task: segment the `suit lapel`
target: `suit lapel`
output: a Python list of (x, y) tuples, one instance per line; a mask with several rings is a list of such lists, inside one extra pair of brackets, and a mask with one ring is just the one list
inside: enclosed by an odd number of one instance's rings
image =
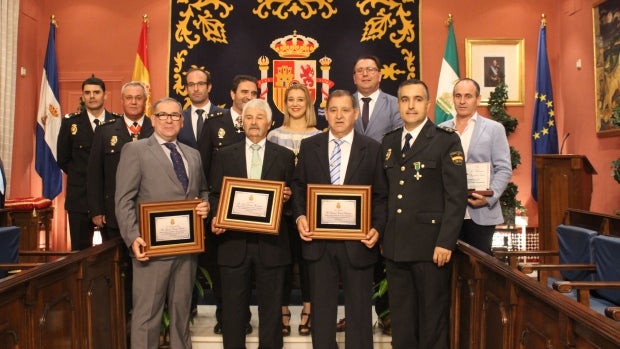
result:
[(425, 151), (430, 143), (430, 139), (431, 140), (435, 132), (435, 127), (431, 121), (427, 119), (426, 123), (414, 142), (412, 146), (410, 151), (406, 154), (403, 160), (405, 162), (412, 158), (416, 156), (420, 153)]
[(356, 171), (359, 165), (362, 161), (366, 146), (362, 141), (359, 134), (354, 134), (353, 141), (350, 152), (349, 159), (345, 176), (343, 183), (346, 184), (350, 182), (352, 176)]
[[(323, 180), (331, 181), (329, 165), (329, 157), (330, 155), (328, 151), (329, 132), (323, 132), (320, 137), (315, 137), (314, 152), (314, 156), (317, 161), (315, 162), (319, 164), (321, 173), (323, 173)], [(307, 163), (312, 165), (312, 161)]]
[(386, 101), (384, 97), (383, 93), (380, 92), (374, 106), (373, 111), (370, 117), (369, 123), (367, 129), (368, 130), (372, 129), (372, 125), (376, 123), (380, 123), (384, 121), (382, 120), (381, 115), (381, 111), (385, 110), (386, 105)]
[(174, 171), (172, 163), (170, 158), (164, 151), (161, 146), (158, 142), (154, 135), (149, 138), (148, 144), (148, 148), (152, 155), (155, 159), (155, 163), (160, 164), (164, 173), (167, 175), (171, 182), (178, 186), (179, 191), (183, 191), (181, 183), (178, 179)]
[(262, 169), (261, 174), (261, 179), (264, 179), (268, 177), (267, 175), (276, 161), (279, 161), (278, 154), (275, 149), (275, 145), (268, 141), (267, 141), (265, 145), (265, 150)]

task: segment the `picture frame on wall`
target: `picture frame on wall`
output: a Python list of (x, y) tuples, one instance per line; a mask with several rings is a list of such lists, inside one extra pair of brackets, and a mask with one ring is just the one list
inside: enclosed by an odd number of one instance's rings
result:
[(507, 86), (508, 98), (505, 105), (514, 106), (522, 106), (524, 103), (524, 39), (498, 38), (488, 38), (484, 39), (472, 38), (467, 38), (465, 43), (466, 57), (466, 76), (475, 80), (480, 84), (481, 94), (481, 105), (488, 105), (490, 94), (497, 86), (501, 81), (505, 82)]
[(620, 44), (617, 39), (620, 34), (620, 3), (616, 1), (600, 1), (594, 5), (592, 10), (593, 18), (594, 67), (595, 97), (595, 123), (597, 135), (601, 137), (620, 135)]

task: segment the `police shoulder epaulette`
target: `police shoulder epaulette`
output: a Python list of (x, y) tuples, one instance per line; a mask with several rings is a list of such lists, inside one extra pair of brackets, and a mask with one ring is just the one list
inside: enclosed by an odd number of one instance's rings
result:
[(394, 129), (390, 131), (385, 133), (384, 136), (384, 137), (388, 135), (402, 130), (402, 128), (397, 128), (395, 129)]
[(438, 125), (436, 127), (441, 130), (448, 133), (452, 133), (456, 132), (456, 129), (450, 127)]
[(75, 112), (73, 113), (69, 113), (64, 116), (64, 118), (71, 118), (81, 115), (81, 112)]
[(122, 118), (122, 115), (114, 112), (108, 112), (112, 117), (116, 119), (121, 118)]
[(112, 118), (114, 119), (110, 119), (106, 121), (105, 121), (98, 126), (99, 127), (108, 125), (113, 124), (119, 119), (117, 118)]
[(223, 113), (225, 112), (219, 111), (217, 112), (215, 112), (207, 114), (206, 119), (210, 119), (220, 117), (225, 114)]

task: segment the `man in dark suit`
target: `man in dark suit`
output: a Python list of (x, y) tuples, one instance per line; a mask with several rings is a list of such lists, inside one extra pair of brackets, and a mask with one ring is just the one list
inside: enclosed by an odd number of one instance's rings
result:
[[(385, 226), (386, 212), (387, 182), (381, 165), (382, 155), (379, 143), (354, 131), (354, 124), (359, 112), (355, 98), (347, 91), (337, 90), (331, 93), (327, 101), (326, 116), (330, 128), (328, 133), (322, 133), (302, 141), (293, 182), (293, 209), (302, 243), (302, 254), (309, 264), (312, 311), (311, 317), (313, 349), (337, 349), (334, 321), (337, 315), (339, 281), (342, 280), (347, 318), (345, 344), (346, 348), (369, 349), (373, 348), (372, 329), (372, 303), (373, 267), (378, 255), (378, 242)], [(313, 233), (309, 231), (307, 217), (306, 196), (308, 184), (331, 184), (338, 185), (372, 185), (372, 209), (371, 228), (362, 241), (349, 241), (313, 239)]]
[(451, 255), (456, 243), (465, 212), (467, 189), (464, 154), (459, 137), (453, 130), (436, 126), (427, 118), (430, 101), (427, 87), (421, 80), (411, 79), (400, 84), (398, 92), (399, 108), (405, 126), (385, 135), (382, 143), (384, 167), (389, 182), (388, 219), (382, 242), (382, 252), (386, 262), (392, 330), (392, 345), (394, 349), (449, 348), (450, 266)]
[[(258, 89), (256, 77), (245, 75), (236, 75), (233, 80), (230, 92), (232, 103), (231, 108), (225, 112), (218, 112), (208, 115), (198, 142), (198, 148), (200, 152), (205, 176), (209, 178), (211, 164), (214, 153), (223, 147), (245, 139), (241, 117), (242, 110), (247, 102), (257, 97)], [(205, 265), (213, 281), (213, 290), (216, 301), (216, 324), (214, 328), (214, 333), (221, 334), (222, 330), (221, 284), (216, 260), (219, 237), (208, 233), (205, 242), (205, 256), (201, 256), (201, 265)], [(248, 333), (252, 332), (252, 328), (248, 322), (247, 329)], [(248, 319), (252, 316), (248, 308), (247, 313)]]
[(93, 223), (101, 229), (102, 237), (104, 242), (120, 235), (115, 215), (114, 196), (116, 184), (116, 173), (121, 152), (124, 145), (129, 142), (149, 137), (153, 132), (153, 128), (150, 119), (144, 115), (146, 99), (146, 91), (143, 84), (137, 81), (132, 81), (123, 86), (121, 92), (124, 114), (112, 122), (105, 123), (96, 129), (89, 158), (87, 182), (87, 193), (89, 214)]
[(65, 208), (68, 212), (70, 233), (72, 250), (81, 250), (92, 246), (92, 239), (94, 231), (94, 226), (89, 217), (87, 199), (86, 186), (88, 163), (95, 127), (120, 116), (104, 110), (105, 92), (105, 85), (102, 80), (93, 76), (82, 83), (82, 94), (81, 98), (84, 103), (85, 108), (82, 112), (69, 115), (62, 120), (57, 141), (57, 162), (59, 166), (67, 175), (67, 179), (65, 203)]
[(492, 189), (492, 196), (484, 196), (475, 191), (471, 193), (467, 200), (467, 209), (460, 235), (460, 239), (486, 253), (491, 254), (492, 241), (496, 225), (504, 222), (501, 208), (500, 199), (512, 176), (512, 166), (509, 146), (504, 126), (500, 123), (482, 116), (476, 112), (481, 100), (479, 84), (474, 80), (465, 78), (458, 81), (454, 86), (453, 95), (454, 104), (456, 108), (456, 115), (454, 119), (448, 120), (439, 125), (456, 129), (461, 139), (467, 165), (472, 166), (488, 164), (490, 181), (488, 188), (468, 188), (472, 189)]
[[(217, 260), (220, 268), (223, 296), (223, 338), (224, 348), (244, 348), (247, 319), (242, 316), (248, 308), (252, 291), (252, 273), (256, 281), (256, 291), (259, 313), (259, 348), (283, 348), (283, 339), (281, 328), (281, 301), (286, 266), (291, 263), (291, 254), (289, 242), (289, 232), (285, 224), (281, 224), (278, 235), (251, 233), (219, 228), (215, 208), (212, 223), (212, 231), (220, 237)], [(210, 179), (211, 206), (216, 208), (221, 191), (221, 184), (224, 176), (255, 179), (283, 181), (286, 185), (283, 198), (286, 203), (290, 197), (291, 192), (289, 186), (292, 179), (294, 164), (294, 154), (289, 149), (265, 140), (271, 124), (272, 112), (267, 102), (258, 98), (247, 102), (242, 112), (245, 140), (223, 148), (214, 154)]]
[(190, 320), (190, 301), (196, 274), (196, 254), (187, 254), (149, 258), (149, 253), (144, 251), (146, 244), (140, 234), (139, 221), (139, 204), (162, 201), (185, 200), (200, 198), (204, 200), (196, 206), (197, 213), (205, 219), (209, 211), (206, 180), (202, 172), (199, 153), (194, 149), (179, 142), (176, 138), (183, 122), (181, 105), (175, 99), (165, 98), (154, 103), (152, 120), (154, 132), (151, 137), (126, 144), (122, 151), (116, 177), (115, 210), (121, 235), (133, 254), (133, 310), (131, 320), (131, 348), (159, 349), (159, 336), (164, 305), (167, 301), (170, 318), (170, 348), (192, 348), (189, 328)]
[(209, 115), (226, 112), (226, 109), (220, 108), (211, 102), (209, 98), (209, 94), (212, 88), (211, 75), (209, 71), (199, 68), (191, 67), (186, 74), (186, 83), (185, 90), (191, 101), (191, 106), (183, 111), (184, 121), (183, 126), (178, 136), (179, 141), (192, 147), (198, 150), (198, 141), (204, 128), (203, 129), (204, 122)]

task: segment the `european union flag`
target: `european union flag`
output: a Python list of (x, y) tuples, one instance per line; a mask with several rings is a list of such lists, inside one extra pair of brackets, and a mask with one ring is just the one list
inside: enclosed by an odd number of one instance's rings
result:
[(558, 154), (558, 141), (554, 110), (552, 88), (546, 46), (546, 25), (543, 19), (541, 26), (539, 35), (537, 61), (537, 69), (536, 88), (532, 132), (532, 196), (537, 202), (537, 174), (535, 164), (534, 155), (539, 154)]

